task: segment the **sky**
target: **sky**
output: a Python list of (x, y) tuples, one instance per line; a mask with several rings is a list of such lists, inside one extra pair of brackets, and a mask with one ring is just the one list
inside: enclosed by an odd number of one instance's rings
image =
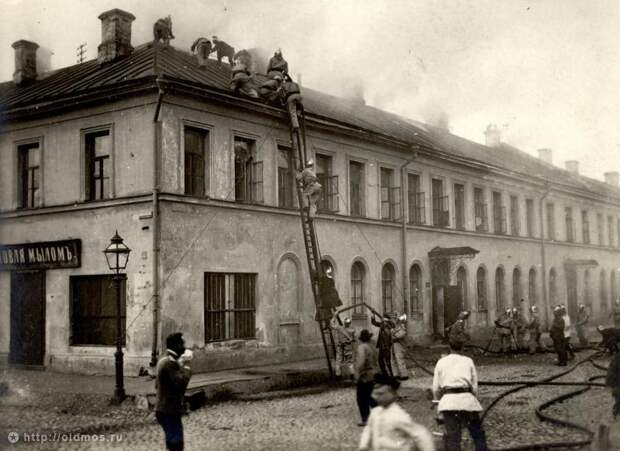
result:
[(152, 39), (152, 25), (158, 18), (171, 15), (175, 38), (171, 45), (188, 50), (196, 37), (216, 35), (238, 49), (259, 47), (270, 53), (281, 47), (292, 75), (301, 74), (302, 85), (343, 96), (362, 91), (367, 104), (428, 123), (435, 123), (442, 117), (447, 118), (452, 133), (483, 144), (483, 131), (490, 122), (500, 126), (503, 141), (535, 155), (538, 148), (552, 148), (554, 164), (563, 168), (565, 160), (579, 160), (581, 174), (602, 180), (605, 171), (620, 171), (620, 0), (292, 0), (0, 0), (0, 81), (10, 80), (14, 67), (13, 42), (24, 38), (39, 43), (39, 67), (55, 69), (76, 63), (76, 46), (87, 43), (87, 59), (95, 58), (101, 38), (100, 13), (116, 7), (135, 14), (131, 39), (134, 47)]

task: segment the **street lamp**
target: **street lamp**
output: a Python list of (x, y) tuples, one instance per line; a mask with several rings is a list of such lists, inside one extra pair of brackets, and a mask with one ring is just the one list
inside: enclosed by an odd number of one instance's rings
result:
[(123, 333), (121, 325), (121, 282), (127, 277), (120, 272), (125, 270), (131, 250), (123, 243), (123, 239), (118, 234), (117, 230), (112, 238), (110, 245), (103, 251), (106, 258), (109, 269), (115, 273), (114, 278), (116, 289), (116, 341), (115, 364), (116, 386), (114, 394), (114, 401), (120, 404), (126, 397), (123, 380), (123, 362), (122, 341)]

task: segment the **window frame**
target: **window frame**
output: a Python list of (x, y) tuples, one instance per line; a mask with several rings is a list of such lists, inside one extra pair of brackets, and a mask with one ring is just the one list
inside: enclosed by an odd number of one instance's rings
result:
[[(15, 190), (14, 203), (15, 210), (28, 210), (44, 207), (44, 192), (43, 188), (44, 176), (44, 159), (43, 136), (19, 140), (14, 142), (15, 156), (15, 168), (16, 179), (13, 186)], [(26, 170), (26, 176), (25, 181), (26, 187), (24, 190), (24, 176), (22, 164), (23, 160), (22, 156), (24, 152), (28, 152), (34, 148), (38, 149), (39, 155), (39, 161), (38, 166), (31, 168), (29, 164)], [(38, 202), (35, 201), (34, 189), (30, 187), (30, 175), (32, 169), (36, 169), (38, 174), (38, 185), (36, 189), (38, 192)], [(30, 190), (33, 189), (32, 198), (30, 200)], [(24, 194), (26, 194), (25, 199), (25, 206), (24, 203)]]
[(515, 236), (520, 236), (521, 232), (520, 221), (520, 208), (519, 197), (516, 195), (509, 195), (510, 221), (510, 235)]
[[(417, 172), (407, 172), (407, 185), (408, 207), (408, 223), (415, 225), (422, 225), (426, 224), (425, 192), (420, 190), (423, 185), (422, 178), (422, 174)], [(411, 183), (413, 177), (416, 182), (417, 183)]]
[[(397, 221), (400, 217), (400, 187), (396, 185), (396, 170), (392, 167), (381, 164), (378, 165), (379, 187), (379, 219), (386, 221)], [(387, 185), (384, 184), (384, 174), (387, 178)], [(385, 215), (384, 207), (388, 211)]]
[[(422, 316), (424, 309), (424, 288), (422, 267), (419, 263), (415, 262), (409, 267), (409, 309), (411, 314), (413, 315)], [(417, 272), (416, 277), (413, 277), (414, 272)], [(417, 267), (417, 271), (413, 270)], [(413, 283), (417, 280), (417, 284)]]
[[(210, 127), (198, 126), (194, 123), (190, 123), (184, 120), (182, 130), (182, 144), (183, 172), (183, 193), (188, 196), (203, 198), (208, 198), (210, 193), (209, 189), (211, 177), (210, 176), (210, 162), (211, 136)], [(191, 178), (202, 178), (202, 186), (203, 194), (189, 193), (186, 181), (187, 177), (187, 157), (188, 153), (186, 147), (186, 130), (197, 132), (201, 134), (203, 146), (202, 147), (202, 177), (199, 177), (192, 175)], [(191, 152), (194, 156), (199, 154)]]
[[(351, 265), (351, 268), (349, 273), (350, 293), (350, 305), (356, 304), (358, 300), (361, 302), (365, 302), (366, 298), (367, 270), (365, 264), (359, 260), (355, 260)], [(365, 310), (363, 307), (355, 307), (353, 310), (353, 314), (358, 317), (366, 317)], [(354, 268), (360, 268), (361, 279), (354, 279)], [(356, 296), (357, 292), (356, 288), (359, 284), (359, 296)]]
[[(231, 166), (233, 187), (234, 201), (235, 203), (251, 205), (259, 205), (264, 204), (264, 162), (259, 159), (259, 137), (241, 132), (233, 130), (231, 142), (232, 147), (231, 156), (232, 162)], [(243, 167), (243, 182), (238, 182), (237, 171), (237, 165), (235, 145), (238, 140), (251, 143), (250, 154)], [(243, 197), (239, 197), (237, 191), (238, 184), (243, 184)]]
[[(277, 186), (277, 204), (279, 208), (296, 208), (297, 204), (295, 200), (296, 188), (296, 179), (295, 177), (297, 173), (296, 160), (292, 147), (281, 144), (277, 144), (276, 149), (276, 172), (277, 176), (276, 180)], [(288, 154), (288, 167), (285, 175), (284, 186), (282, 186), (282, 173), (281, 169), (285, 169), (280, 164), (280, 156), (282, 151), (285, 150)]]
[(589, 211), (584, 209), (581, 210), (582, 226), (582, 242), (585, 244), (591, 244), (591, 239)]
[[(103, 200), (108, 200), (116, 198), (116, 185), (115, 152), (116, 148), (115, 141), (115, 130), (114, 123), (110, 123), (92, 127), (85, 128), (80, 130), (80, 140), (81, 144), (80, 151), (80, 169), (81, 175), (80, 198), (82, 202), (97, 202)], [(110, 161), (109, 182), (109, 197), (102, 199), (90, 199), (90, 188), (87, 188), (87, 184), (90, 184), (90, 174), (87, 168), (87, 149), (86, 140), (88, 135), (97, 134), (107, 131), (110, 141), (110, 151), (108, 156)]]
[[(484, 188), (480, 186), (474, 186), (473, 189), (474, 218), (474, 227), (476, 232), (489, 232), (488, 207), (487, 198), (486, 193)], [(477, 199), (476, 193), (480, 193), (482, 199)], [(478, 218), (480, 218), (480, 224), (477, 223)]]
[[(459, 182), (453, 182), (454, 202), (454, 225), (457, 230), (465, 230), (466, 228), (465, 205), (466, 207), (466, 196), (465, 183)], [(458, 186), (461, 189), (457, 189)]]
[[(366, 212), (366, 177), (367, 179), (366, 171), (367, 163), (362, 160), (349, 158), (347, 161), (347, 182), (348, 212), (350, 217), (363, 218), (367, 217)], [(361, 179), (359, 185), (359, 213), (357, 209), (355, 214), (353, 211), (353, 201), (352, 186), (353, 186), (351, 174), (351, 170), (352, 166), (360, 166), (360, 175)]]
[(534, 198), (526, 198), (525, 201), (526, 228), (527, 237), (534, 237), (535, 235), (534, 215), (535, 215)]
[[(450, 226), (450, 222), (449, 195), (446, 194), (446, 181), (444, 177), (438, 176), (431, 176), (430, 179), (431, 188), (432, 222), (432, 227), (438, 227), (445, 228)], [(439, 182), (441, 188), (439, 193), (436, 193), (435, 187), (438, 186), (435, 182)], [(435, 195), (439, 194), (439, 196)]]
[(565, 219), (566, 237), (566, 241), (571, 243), (575, 242), (575, 230), (573, 212), (573, 208), (569, 206), (565, 206)]

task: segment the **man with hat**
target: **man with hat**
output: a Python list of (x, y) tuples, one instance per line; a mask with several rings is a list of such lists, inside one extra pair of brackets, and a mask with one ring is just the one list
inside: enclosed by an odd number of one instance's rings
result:
[(535, 354), (536, 350), (542, 349), (541, 340), (541, 328), (540, 321), (538, 315), (538, 309), (536, 305), (533, 305), (529, 308), (530, 312), (530, 319), (526, 326), (526, 327), (529, 332), (529, 343), (528, 341), (530, 355)]
[(407, 326), (406, 328), (407, 315), (404, 314), (398, 317), (395, 328), (391, 331), (392, 337), (392, 349), (394, 366), (393, 364), (393, 373), (395, 373), (398, 380), (408, 380), (408, 372), (405, 360), (406, 348)]
[(512, 322), (512, 312), (510, 308), (507, 308), (499, 318), (495, 321), (495, 325), (500, 339), (501, 352), (507, 353), (513, 349), (514, 341), (512, 330), (513, 329)]
[(564, 323), (564, 330), (565, 348), (568, 356), (568, 360), (574, 360), (575, 356), (572, 346), (570, 342), (571, 336), (571, 322), (570, 317), (567, 312), (566, 306), (562, 303), (560, 306)]
[(618, 350), (618, 344), (620, 340), (620, 329), (614, 328), (613, 327), (607, 328), (601, 325), (597, 325), (597, 331), (602, 335), (602, 340), (598, 347), (606, 347), (610, 354), (615, 354)]
[(306, 162), (304, 170), (296, 175), (296, 179), (301, 181), (303, 186), (303, 195), (307, 198), (308, 208), (308, 214), (310, 218), (314, 218), (317, 211), (317, 204), (322, 190), (322, 186), (318, 181), (314, 167), (314, 160), (311, 159)]
[(379, 328), (379, 333), (377, 341), (379, 365), (382, 373), (387, 376), (393, 376), (391, 364), (392, 344), (392, 331), (395, 327), (395, 326), (388, 313), (384, 312), (382, 320), (377, 319), (374, 314), (371, 318), (371, 324)]
[(486, 437), (479, 414), (482, 408), (477, 398), (478, 390), (478, 384), (476, 368), (472, 359), (461, 354), (462, 346), (461, 342), (455, 341), (450, 341), (450, 354), (443, 357), (437, 362), (434, 371), (432, 390), (434, 399), (439, 400), (437, 410), (443, 417), (446, 430), (445, 439), (445, 450), (460, 451), (461, 447), (461, 436), (463, 427), (467, 428), (474, 442), (476, 451), (483, 451), (487, 450)]
[(399, 383), (396, 379), (379, 374), (375, 378), (375, 383), (372, 395), (378, 405), (372, 409), (367, 424), (362, 433), (358, 450), (363, 451), (407, 450), (430, 451), (435, 451), (433, 436), (427, 428), (413, 421), (409, 414), (397, 404)]
[(460, 312), (455, 323), (449, 327), (449, 333), (448, 338), (450, 342), (458, 343), (462, 348), (470, 338), (468, 334), (465, 331), (465, 321), (470, 317), (470, 312), (466, 310)]
[(576, 329), (579, 341), (581, 347), (588, 347), (589, 343), (585, 335), (585, 327), (589, 319), (589, 315), (586, 308), (585, 304), (580, 304), (579, 307), (578, 315), (576, 323)]
[[(355, 338), (355, 330), (352, 326), (352, 321), (350, 317), (345, 317), (341, 325), (338, 316), (334, 316), (331, 323), (331, 326), (335, 333), (336, 337), (336, 358), (335, 375), (338, 377), (342, 376), (342, 368), (351, 364), (353, 360), (353, 346)], [(350, 372), (346, 374), (351, 374)]]
[(363, 329), (360, 334), (355, 358), (354, 367), (356, 383), (356, 397), (361, 419), (359, 426), (366, 426), (371, 408), (377, 405), (371, 396), (374, 384), (374, 378), (378, 371), (377, 353), (374, 347), (370, 343), (372, 335), (367, 329)]
[(565, 324), (563, 317), (563, 314), (561, 306), (556, 306), (553, 311), (554, 318), (550, 330), (550, 336), (553, 342), (558, 358), (558, 366), (567, 366), (567, 359), (566, 342), (564, 334)]

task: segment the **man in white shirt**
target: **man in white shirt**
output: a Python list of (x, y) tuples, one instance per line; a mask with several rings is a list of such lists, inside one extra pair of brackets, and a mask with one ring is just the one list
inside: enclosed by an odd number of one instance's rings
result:
[(435, 447), (432, 435), (425, 427), (413, 421), (407, 412), (400, 407), (396, 401), (398, 397), (399, 380), (382, 374), (376, 374), (374, 381), (375, 385), (372, 394), (378, 406), (372, 409), (367, 424), (362, 433), (359, 447), (359, 451), (434, 451)]
[(571, 322), (570, 317), (567, 312), (567, 310), (564, 304), (561, 304), (562, 316), (564, 320), (565, 325), (564, 332), (565, 344), (568, 355), (568, 360), (574, 360), (575, 356), (573, 349), (570, 342), (571, 336)]
[(437, 410), (443, 415), (446, 432), (445, 439), (445, 449), (452, 451), (461, 451), (461, 435), (463, 426), (467, 427), (474, 442), (476, 451), (487, 451), (486, 438), (479, 415), (482, 408), (476, 397), (478, 389), (477, 373), (472, 359), (459, 354), (462, 349), (462, 344), (458, 342), (450, 342), (451, 353), (438, 361), (435, 367), (433, 382), (433, 392), (434, 398), (439, 400)]

